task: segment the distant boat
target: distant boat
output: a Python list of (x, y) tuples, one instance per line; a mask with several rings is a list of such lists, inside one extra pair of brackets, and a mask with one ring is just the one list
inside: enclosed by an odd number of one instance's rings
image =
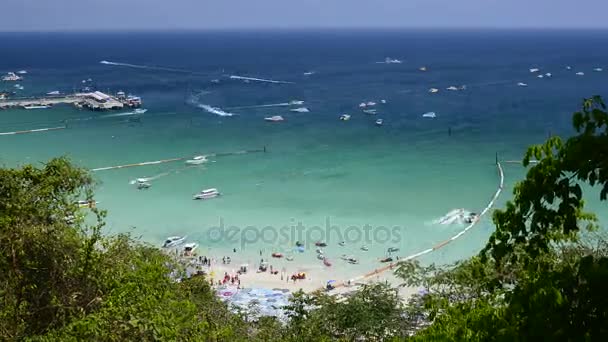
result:
[(584, 72), (577, 72), (576, 75), (581, 76), (585, 75), (584, 74)]
[(144, 109), (138, 108), (134, 110), (133, 113), (136, 114), (143, 114), (147, 112), (147, 109)]
[(429, 91), (429, 93), (437, 93), (439, 90), (440, 89), (434, 88), (430, 88)]
[(46, 109), (51, 107), (47, 105), (46, 105), (27, 105), (22, 107), (25, 109)]
[(315, 74), (315, 72), (313, 71), (307, 71), (309, 72), (304, 72), (303, 75), (305, 76), (309, 76)]
[(401, 64), (402, 62), (401, 60), (395, 59), (391, 59), (390, 57), (386, 57), (384, 61), (385, 62), (378, 62), (376, 63), (383, 64)]
[(29, 73), (25, 70), (21, 70), (16, 73), (18, 74), (25, 74)]
[(375, 122), (376, 125), (378, 126), (382, 126), (383, 124), (383, 119), (377, 119)]
[(382, 99), (379, 101), (383, 104), (386, 104), (388, 102), (386, 100)]
[(527, 84), (522, 82), (518, 82), (517, 85), (518, 86), (522, 87), (526, 87), (528, 86)]
[(301, 100), (293, 100), (289, 102), (289, 105), (301, 105), (305, 102)]
[(427, 112), (422, 115), (422, 117), (427, 118), (434, 118), (436, 117), (436, 113), (434, 112)]
[(361, 250), (363, 251), (367, 251), (370, 249), (365, 245), (361, 247)]
[(445, 90), (456, 91), (459, 89), (455, 86), (451, 86), (447, 88), (445, 88), (447, 89)]
[(263, 119), (266, 121), (273, 122), (277, 122), (284, 121), (284, 118), (281, 116), (280, 116), (276, 115), (278, 116), (266, 117)]
[(49, 92), (45, 95), (60, 95), (60, 92), (58, 91), (52, 91), (50, 92)]
[(538, 68), (532, 68), (528, 70), (532, 73), (540, 72), (539, 71), (541, 70)]
[(364, 102), (363, 102), (359, 104), (360, 109), (361, 108), (364, 108), (368, 105)]
[(211, 199), (220, 196), (220, 192), (217, 189), (213, 188), (209, 188), (211, 189), (206, 189), (195, 195), (193, 199), (198, 200), (202, 200)]
[(208, 161), (207, 157), (202, 155), (198, 156), (196, 156), (186, 161), (186, 164), (193, 165), (199, 165), (204, 163)]
[(376, 104), (376, 102), (370, 101), (365, 105), (370, 106), (375, 106)]
[(365, 113), (367, 114), (372, 115), (373, 115), (377, 114), (377, 110), (375, 109), (368, 109), (366, 110), (361, 111)]
[(298, 108), (291, 109), (289, 110), (293, 112), (306, 113), (311, 111), (307, 108), (305, 107), (302, 107)]
[(566, 66), (567, 71), (568, 70), (571, 70), (573, 68), (570, 66)]
[(536, 77), (540, 78), (544, 78), (544, 75), (540, 74)]
[(423, 66), (424, 67), (420, 67), (419, 70), (424, 72), (427, 71), (427, 67)]
[(594, 68), (593, 70), (597, 72), (599, 72), (603, 71), (603, 69), (598, 67), (599, 68)]
[(339, 119), (342, 121), (346, 121), (350, 120), (351, 116), (347, 114), (342, 114), (344, 115), (341, 115)]
[(548, 77), (552, 77), (552, 73), (546, 73), (545, 76)]

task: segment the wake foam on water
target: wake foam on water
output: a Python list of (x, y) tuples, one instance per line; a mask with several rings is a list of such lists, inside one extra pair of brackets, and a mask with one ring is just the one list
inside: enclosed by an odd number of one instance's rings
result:
[(232, 75), (228, 78), (232, 79), (250, 81), (262, 82), (278, 84), (292, 84), (295, 82), (282, 81), (267, 79), (258, 78), (248, 77), (236, 75)]
[(257, 105), (246, 106), (232, 107), (226, 108), (229, 109), (247, 109), (258, 108), (279, 107), (283, 107), (295, 105), (301, 105), (305, 102), (304, 101), (296, 100), (293, 101), (280, 103), (271, 104)]
[(205, 104), (197, 104), (196, 106), (208, 112), (219, 116), (226, 117), (230, 117), (236, 115), (233, 113), (227, 112), (217, 107), (213, 107), (209, 105)]
[(432, 223), (435, 224), (447, 225), (456, 224), (462, 224), (466, 223), (465, 219), (471, 215), (471, 213), (463, 209), (454, 209), (446, 214), (440, 218), (433, 221)]
[(196, 73), (193, 71), (159, 66), (152, 66), (132, 64), (119, 62), (115, 62), (103, 60), (99, 62), (102, 64), (112, 66), (118, 66), (134, 68), (152, 70), (168, 71), (172, 72), (191, 73)]

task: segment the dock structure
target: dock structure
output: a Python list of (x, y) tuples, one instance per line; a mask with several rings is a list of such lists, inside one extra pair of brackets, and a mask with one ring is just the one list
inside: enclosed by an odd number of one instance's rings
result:
[(48, 96), (36, 98), (30, 98), (0, 99), (0, 109), (19, 108), (29, 109), (49, 107), (60, 104), (70, 104), (80, 108), (87, 108), (93, 110), (110, 110), (121, 109), (125, 107), (135, 108), (141, 106), (141, 99), (137, 97), (127, 97), (119, 95), (115, 96), (110, 95), (97, 91), (85, 93), (78, 93), (62, 96)]

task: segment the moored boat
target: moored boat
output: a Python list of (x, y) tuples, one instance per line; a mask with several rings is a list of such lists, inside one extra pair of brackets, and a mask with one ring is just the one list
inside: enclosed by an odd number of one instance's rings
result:
[(213, 188), (209, 188), (211, 189), (206, 189), (195, 195), (193, 199), (198, 200), (202, 200), (211, 199), (220, 196), (220, 192), (217, 189)]
[(177, 246), (181, 244), (185, 241), (186, 237), (187, 236), (170, 236), (169, 238), (168, 236), (164, 242), (162, 247), (165, 248), (173, 247)]

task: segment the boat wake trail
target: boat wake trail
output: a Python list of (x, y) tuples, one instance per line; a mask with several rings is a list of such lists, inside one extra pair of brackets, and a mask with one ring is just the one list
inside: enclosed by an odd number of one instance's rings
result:
[(163, 172), (163, 173), (150, 177), (145, 177), (132, 180), (128, 183), (132, 185), (140, 182), (149, 182), (160, 178), (166, 176), (170, 175), (173, 172)]
[(136, 112), (134, 111), (132, 112), (119, 113), (113, 114), (104, 115), (97, 117), (100, 118), (104, 118), (121, 117), (128, 116), (141, 115), (144, 113), (140, 112)]
[(236, 115), (233, 113), (227, 112), (217, 107), (213, 107), (209, 105), (205, 104), (196, 104), (197, 107), (202, 109), (208, 112), (219, 116), (226, 117), (230, 117)]
[(463, 209), (454, 209), (442, 217), (438, 219), (433, 221), (433, 224), (449, 225), (454, 224), (462, 224), (466, 223), (465, 219), (471, 215), (471, 213)]
[(295, 105), (300, 105), (304, 103), (304, 101), (292, 101), (288, 102), (271, 104), (258, 105), (244, 106), (232, 107), (226, 108), (230, 110), (235, 109), (249, 109), (258, 108), (279, 107), (285, 107)]
[(102, 60), (100, 63), (101, 64), (113, 66), (120, 66), (134, 68), (152, 70), (167, 71), (172, 72), (189, 73), (193, 74), (197, 72), (195, 72), (190, 70), (179, 69), (167, 67), (155, 66), (151, 66), (132, 64), (126, 63), (114, 62)]
[(267, 79), (248, 77), (247, 77), (236, 75), (232, 75), (228, 78), (232, 79), (241, 80), (251, 81), (262, 82), (278, 84), (294, 84), (294, 82), (282, 81)]

